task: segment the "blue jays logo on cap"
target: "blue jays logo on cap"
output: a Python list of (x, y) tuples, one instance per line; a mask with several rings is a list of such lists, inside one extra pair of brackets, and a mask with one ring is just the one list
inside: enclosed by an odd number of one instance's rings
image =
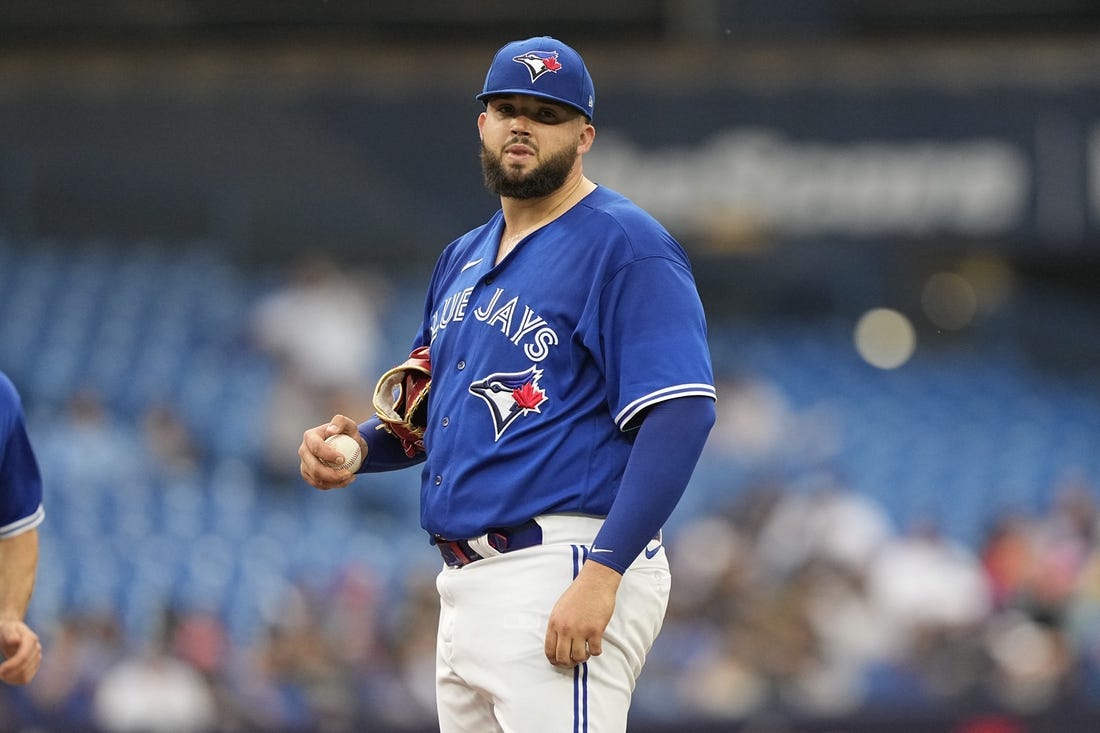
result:
[(557, 51), (549, 52), (534, 51), (513, 57), (512, 61), (522, 64), (527, 68), (531, 75), (531, 81), (534, 82), (542, 75), (549, 72), (556, 72), (563, 67), (558, 60), (558, 55)]
[(518, 418), (531, 412), (541, 413), (540, 406), (549, 399), (539, 385), (543, 370), (533, 366), (522, 372), (506, 373), (496, 373), (472, 383), (469, 387), (469, 392), (485, 401), (489, 408), (495, 426), (495, 440), (499, 440), (504, 431)]
[(579, 111), (591, 120), (593, 119), (595, 95), (592, 79), (580, 55), (572, 48), (556, 39), (543, 36), (510, 43), (498, 50), (488, 71), (482, 91), (476, 98), (484, 103), (494, 96), (520, 94), (544, 98), (566, 105)]

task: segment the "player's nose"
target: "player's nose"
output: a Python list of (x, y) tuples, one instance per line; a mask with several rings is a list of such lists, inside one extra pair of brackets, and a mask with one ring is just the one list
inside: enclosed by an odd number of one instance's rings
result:
[(511, 132), (515, 135), (521, 135), (526, 136), (530, 135), (531, 120), (520, 112), (511, 118)]

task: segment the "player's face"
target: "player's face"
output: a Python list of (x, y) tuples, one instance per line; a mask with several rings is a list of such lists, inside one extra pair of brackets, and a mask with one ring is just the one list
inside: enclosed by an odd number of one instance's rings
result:
[(568, 107), (534, 97), (512, 95), (491, 99), (479, 120), (482, 141), (481, 160), (486, 186), (496, 194), (511, 198), (526, 199), (546, 196), (562, 187), (576, 168), (580, 154), (589, 148), (595, 132), (584, 116)]

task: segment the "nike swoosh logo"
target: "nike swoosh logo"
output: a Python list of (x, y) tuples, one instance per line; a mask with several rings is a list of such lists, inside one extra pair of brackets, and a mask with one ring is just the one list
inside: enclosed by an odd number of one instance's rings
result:
[(593, 554), (596, 553), (603, 553), (612, 552), (612, 549), (600, 548), (593, 548), (589, 552)]
[(659, 544), (651, 550), (647, 547), (644, 552), (647, 559), (652, 559), (656, 556), (663, 546), (663, 544)]
[(477, 265), (484, 260), (480, 257), (479, 259), (467, 262), (461, 269), (462, 273), (468, 269)]

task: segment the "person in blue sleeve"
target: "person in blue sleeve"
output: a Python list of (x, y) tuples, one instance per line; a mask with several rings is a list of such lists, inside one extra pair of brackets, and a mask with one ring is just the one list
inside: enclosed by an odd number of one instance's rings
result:
[(15, 685), (25, 684), (34, 678), (42, 661), (42, 648), (39, 637), (24, 621), (36, 578), (38, 557), (38, 525), (43, 521), (42, 484), (36, 458), (27, 435), (22, 401), (15, 387), (5, 373), (0, 372), (0, 681)]
[(345, 487), (357, 476), (328, 466), (341, 458), (324, 438), (342, 432), (358, 439), (365, 457), (358, 474), (421, 466), (421, 524), (443, 559), (437, 581), (441, 601), (436, 662), (436, 698), (441, 732), (624, 731), (637, 676), (662, 625), (672, 583), (660, 530), (680, 500), (715, 419), (715, 391), (704, 312), (686, 252), (660, 223), (624, 196), (586, 178), (582, 161), (596, 139), (594, 85), (580, 54), (554, 37), (539, 37), (508, 43), (496, 53), (477, 98), (485, 105), (477, 120), (485, 185), (500, 198), (500, 211), (444, 248), (429, 282), (421, 326), (411, 340), (411, 350), (428, 345), (432, 370), (422, 450), (407, 451), (374, 417), (358, 422), (345, 414), (305, 431), (299, 450), (301, 476), (319, 490)]

